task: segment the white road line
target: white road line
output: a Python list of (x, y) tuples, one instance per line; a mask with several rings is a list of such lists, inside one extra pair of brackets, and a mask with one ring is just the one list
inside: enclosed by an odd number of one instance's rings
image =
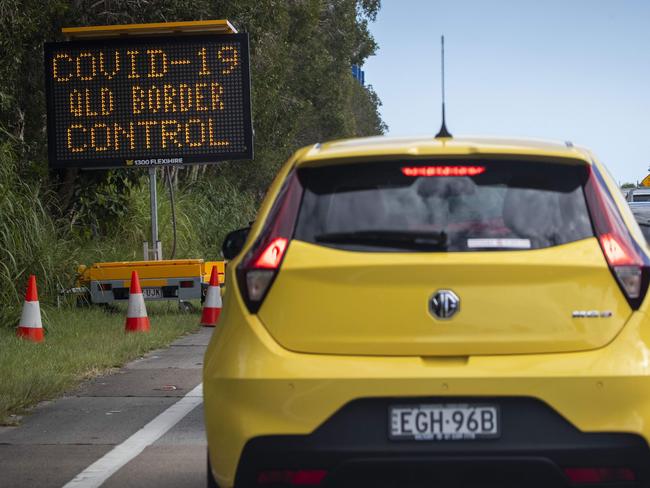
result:
[(197, 406), (202, 403), (202, 384), (200, 384), (178, 401), (172, 405), (122, 443), (116, 446), (101, 458), (89, 466), (62, 488), (95, 488), (100, 486), (112, 475), (131, 460), (137, 456), (146, 448), (162, 436)]

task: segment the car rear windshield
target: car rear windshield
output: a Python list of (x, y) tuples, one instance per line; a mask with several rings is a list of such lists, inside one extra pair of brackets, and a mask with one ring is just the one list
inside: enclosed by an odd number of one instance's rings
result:
[(550, 162), (481, 160), (473, 161), (419, 161), (344, 164), (298, 169), (298, 177), (305, 190), (293, 238), (315, 244), (351, 250), (376, 251), (455, 251), (523, 250), (545, 248), (583, 239), (594, 235), (583, 191), (589, 173), (585, 165)]

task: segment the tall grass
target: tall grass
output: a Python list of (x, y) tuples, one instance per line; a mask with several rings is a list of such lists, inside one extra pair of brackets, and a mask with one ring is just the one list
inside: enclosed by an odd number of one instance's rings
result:
[(20, 312), (22, 295), (29, 273), (35, 273), (38, 278), (39, 291), (45, 296), (54, 296), (59, 286), (70, 280), (71, 266), (74, 254), (74, 247), (64, 229), (50, 216), (44, 204), (49, 198), (47, 191), (35, 184), (27, 184), (20, 178), (16, 167), (18, 158), (9, 143), (1, 143), (0, 148), (0, 326), (11, 327), (16, 326)]
[[(223, 180), (204, 180), (191, 184), (182, 184), (174, 190), (174, 198), (176, 218), (176, 247), (175, 258), (203, 258), (207, 260), (221, 259), (221, 244), (227, 232), (246, 225), (254, 218), (256, 203), (253, 195), (239, 191), (233, 183)], [(110, 236), (88, 242), (81, 242), (79, 258), (82, 264), (99, 261), (126, 260), (142, 260), (142, 241), (151, 241), (149, 186), (145, 177), (140, 185), (136, 185), (131, 189), (127, 215), (116, 223)], [(171, 258), (173, 243), (172, 213), (167, 183), (158, 179), (158, 209), (159, 237), (163, 245), (163, 257), (167, 259)]]

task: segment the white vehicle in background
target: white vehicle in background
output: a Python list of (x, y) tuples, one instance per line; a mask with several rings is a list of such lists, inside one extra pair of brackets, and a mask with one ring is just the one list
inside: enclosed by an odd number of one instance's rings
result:
[(641, 187), (637, 188), (630, 189), (627, 193), (626, 200), (629, 202), (650, 202), (650, 188), (646, 187)]
[(629, 202), (629, 205), (635, 218), (641, 229), (646, 239), (646, 241), (650, 242), (650, 201), (637, 201), (635, 202)]

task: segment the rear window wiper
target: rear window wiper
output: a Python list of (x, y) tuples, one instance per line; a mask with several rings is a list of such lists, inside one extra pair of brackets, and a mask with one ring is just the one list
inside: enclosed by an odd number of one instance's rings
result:
[(320, 234), (314, 237), (315, 241), (321, 243), (344, 244), (355, 244), (372, 246), (400, 248), (418, 250), (447, 250), (447, 235), (444, 231), (436, 232), (423, 232), (380, 230), (366, 230), (364, 231), (344, 232)]

